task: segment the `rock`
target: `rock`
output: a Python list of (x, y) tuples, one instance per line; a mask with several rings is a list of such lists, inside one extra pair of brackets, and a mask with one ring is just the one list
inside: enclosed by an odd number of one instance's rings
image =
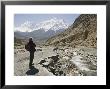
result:
[(42, 51), (42, 49), (37, 49), (37, 51)]
[(67, 56), (63, 56), (65, 57), (62, 57), (62, 59), (67, 60), (71, 59)]
[(76, 56), (77, 54), (77, 52), (73, 52), (73, 55)]
[(47, 66), (49, 65), (49, 62), (46, 62), (42, 63), (42, 65)]
[(46, 62), (46, 60), (42, 60), (37, 64), (41, 64), (45, 62)]
[(54, 62), (57, 62), (59, 59), (59, 55), (54, 56), (49, 57), (47, 57), (53, 59)]
[(97, 57), (93, 55), (95, 54), (91, 53), (84, 48), (81, 51), (80, 47), (79, 49), (77, 48), (73, 49), (68, 47), (68, 49), (67, 48), (63, 48), (69, 50), (66, 52), (68, 53), (64, 52), (63, 54), (59, 53), (62, 51), (58, 51), (58, 55), (48, 57), (43, 60), (46, 60), (42, 63), (43, 67), (47, 68), (48, 70), (49, 71), (55, 75), (58, 76), (91, 76), (89, 75), (93, 76), (91, 75), (95, 76), (97, 72), (96, 71), (97, 67), (96, 66), (97, 60), (96, 62)]
[(55, 51), (59, 50), (58, 49), (58, 47), (56, 47), (52, 50)]
[(83, 74), (83, 76), (96, 76), (97, 74), (97, 72), (95, 71), (90, 70), (92, 71), (83, 71), (85, 70), (81, 71)]

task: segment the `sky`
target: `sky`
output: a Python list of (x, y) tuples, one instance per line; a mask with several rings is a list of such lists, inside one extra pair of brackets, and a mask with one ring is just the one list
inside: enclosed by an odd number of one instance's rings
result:
[(15, 14), (14, 17), (14, 25), (15, 27), (19, 27), (19, 26), (27, 21), (28, 21), (38, 24), (40, 22), (54, 18), (60, 19), (64, 19), (65, 22), (70, 25), (71, 24), (73, 23), (75, 19), (80, 15), (78, 14)]

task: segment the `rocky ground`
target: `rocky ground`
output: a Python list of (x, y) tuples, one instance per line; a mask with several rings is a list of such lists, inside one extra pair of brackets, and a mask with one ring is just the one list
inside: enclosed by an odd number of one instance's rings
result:
[(14, 75), (17, 76), (35, 75), (36, 76), (96, 76), (97, 74), (97, 50), (94, 48), (79, 47), (75, 48), (69, 47), (56, 47), (44, 46), (40, 47), (40, 46), (35, 48), (38, 50), (35, 52), (34, 64), (32, 68), (30, 70), (29, 67), (29, 52), (24, 49), (24, 47), (19, 47), (15, 48), (14, 53)]

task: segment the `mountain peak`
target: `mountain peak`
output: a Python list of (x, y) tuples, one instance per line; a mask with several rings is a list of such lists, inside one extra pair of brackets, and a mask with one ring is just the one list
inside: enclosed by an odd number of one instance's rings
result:
[(62, 29), (64, 29), (68, 28), (68, 24), (66, 23), (65, 22), (63, 19), (59, 19), (55, 17), (52, 18), (48, 20), (43, 21), (37, 24), (33, 23), (29, 21), (27, 21), (20, 25), (20, 27), (16, 27), (15, 29), (15, 33), (16, 31), (25, 32), (31, 32), (37, 30), (43, 29), (45, 32), (49, 30), (53, 30), (54, 31)]
[(68, 26), (64, 21), (63, 19), (59, 19), (55, 17), (54, 18), (44, 21), (36, 25), (36, 29), (37, 28), (36, 30), (42, 29), (41, 28), (45, 30), (45, 31), (52, 30), (54, 31), (62, 29), (66, 29)]

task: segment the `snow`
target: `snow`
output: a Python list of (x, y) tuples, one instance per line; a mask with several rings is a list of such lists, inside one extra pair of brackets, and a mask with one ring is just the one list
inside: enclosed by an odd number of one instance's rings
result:
[(15, 33), (16, 31), (25, 32), (31, 32), (37, 30), (43, 29), (45, 32), (49, 30), (52, 30), (56, 32), (57, 30), (64, 29), (68, 28), (67, 22), (66, 24), (65, 21), (63, 19), (53, 18), (45, 21), (39, 22), (41, 23), (36, 23), (28, 21), (25, 22), (18, 27), (15, 27)]

